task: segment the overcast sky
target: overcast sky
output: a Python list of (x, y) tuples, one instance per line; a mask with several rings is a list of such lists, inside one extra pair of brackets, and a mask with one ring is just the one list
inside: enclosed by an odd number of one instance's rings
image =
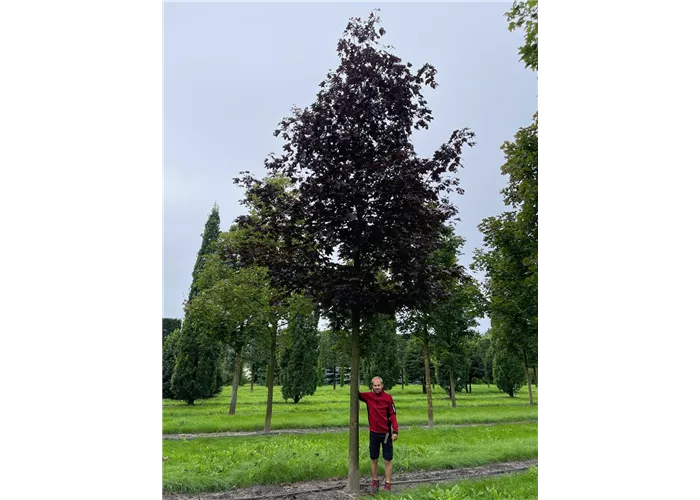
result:
[[(504, 160), (500, 145), (513, 137), (518, 128), (529, 125), (537, 106), (537, 74), (524, 68), (517, 55), (523, 32), (509, 32), (504, 14), (512, 2), (474, 3), (164, 3), (163, 114), (164, 140), (163, 189), (163, 316), (181, 318), (204, 225), (215, 201), (220, 207), (221, 229), (225, 231), (242, 211), (242, 191), (230, 181), (241, 169), (264, 176), (263, 160), (270, 152), (281, 152), (282, 140), (271, 135), (281, 119), (289, 115), (291, 106), (310, 106), (328, 70), (337, 68), (336, 44), (350, 17), (365, 17), (377, 6), (386, 32), (383, 43), (395, 46), (394, 54), (416, 66), (428, 62), (436, 66), (438, 88), (423, 90), (434, 117), (430, 130), (415, 132), (413, 139), (418, 155), (429, 156), (458, 128), (469, 126), (476, 134), (477, 145), (464, 151), (460, 179), (466, 194), (451, 197), (460, 210), (457, 232), (467, 240), (460, 262), (467, 267), (482, 241), (477, 225), (484, 218), (504, 211), (500, 190), (506, 183), (499, 170)], [(482, 321), (482, 330), (489, 324)]]

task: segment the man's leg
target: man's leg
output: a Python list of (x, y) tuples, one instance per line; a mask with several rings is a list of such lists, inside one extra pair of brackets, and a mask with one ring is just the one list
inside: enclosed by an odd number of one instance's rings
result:
[(370, 489), (370, 495), (375, 495), (378, 491), (379, 484), (378, 477), (378, 462), (380, 446), (380, 442), (374, 434), (375, 433), (370, 432), (370, 446), (369, 446), (371, 465), (372, 479), (372, 483)]
[(385, 470), (385, 491), (391, 491), (392, 470), (393, 448), (393, 442), (389, 438), (383, 445), (383, 454)]
[(378, 459), (373, 459), (375, 460), (371, 460), (371, 465), (372, 479), (376, 481), (377, 479), (378, 481)]

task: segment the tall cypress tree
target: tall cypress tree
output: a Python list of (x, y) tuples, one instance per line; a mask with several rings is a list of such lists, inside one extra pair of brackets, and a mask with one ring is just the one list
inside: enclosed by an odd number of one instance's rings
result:
[[(220, 343), (215, 341), (205, 325), (195, 320), (186, 311), (179, 340), (177, 345), (175, 365), (171, 381), (171, 391), (176, 399), (185, 401), (189, 404), (193, 404), (196, 399), (211, 398), (220, 392), (224, 382), (219, 363), (223, 351)], [(204, 266), (206, 256), (214, 252), (214, 243), (220, 235), (220, 225), (219, 206), (215, 203), (205, 225), (201, 246), (198, 253), (192, 275), (193, 279), (189, 295), (190, 301), (198, 294), (197, 283), (197, 276)]]

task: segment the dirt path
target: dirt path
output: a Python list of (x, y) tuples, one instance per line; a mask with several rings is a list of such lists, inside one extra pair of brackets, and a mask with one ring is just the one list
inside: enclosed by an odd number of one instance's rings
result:
[[(360, 495), (353, 495), (343, 491), (348, 481), (344, 478), (328, 480), (320, 480), (296, 483), (288, 483), (280, 485), (259, 485), (247, 488), (240, 488), (224, 492), (219, 492), (192, 494), (163, 494), (163, 500), (260, 500), (270, 498), (277, 500), (343, 500), (356, 499)], [(497, 463), (479, 467), (428, 471), (422, 471), (394, 474), (392, 485), (392, 492), (394, 493), (423, 484), (434, 484), (465, 479), (475, 479), (507, 473), (520, 472), (537, 465), (537, 459), (521, 461)], [(361, 478), (361, 494), (369, 494), (370, 478)], [(383, 478), (380, 478), (380, 488), (383, 488)]]
[[(340, 433), (349, 431), (347, 427), (329, 427), (323, 428), (287, 429), (274, 430), (268, 433), (264, 433), (264, 431), (248, 431), (228, 432), (180, 434), (165, 434), (161, 437), (165, 440), (190, 440), (200, 438), (233, 437), (268, 436), (290, 434), (311, 434)], [(502, 425), (524, 423), (537, 423), (537, 420), (523, 420), (521, 421), (512, 421), (443, 425), (437, 425), (432, 427), (433, 429), (438, 428), (467, 427), (487, 426)], [(415, 426), (409, 426), (405, 429), (415, 428), (428, 429), (428, 425), (419, 425)], [(368, 431), (367, 427), (361, 427), (360, 431)]]

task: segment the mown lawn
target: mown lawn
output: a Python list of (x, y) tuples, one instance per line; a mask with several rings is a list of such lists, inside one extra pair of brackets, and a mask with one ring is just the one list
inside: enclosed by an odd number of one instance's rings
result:
[[(236, 415), (228, 416), (228, 409), (231, 393), (231, 387), (226, 387), (218, 397), (188, 405), (180, 401), (163, 400), (163, 434), (262, 430), (264, 426), (266, 395), (266, 387), (256, 386), (252, 393), (247, 386), (239, 388)], [(530, 406), (526, 388), (521, 389), (514, 399), (509, 397), (493, 386), (474, 385), (472, 393), (457, 393), (457, 408), (451, 408), (451, 402), (443, 390), (436, 386), (433, 397), (434, 421), (435, 425), (467, 423), (513, 422), (537, 419), (537, 405)], [(349, 423), (349, 387), (346, 385), (335, 390), (330, 386), (319, 387), (313, 396), (304, 397), (297, 405), (290, 400), (285, 402), (282, 397), (280, 387), (275, 387), (273, 399), (272, 429), (297, 428), (347, 427)], [(426, 397), (419, 386), (406, 386), (403, 391), (399, 386), (389, 391), (392, 395), (397, 409), (397, 416), (400, 427), (427, 424), (427, 408)], [(366, 428), (366, 413), (361, 403), (360, 414), (360, 426)], [(533, 386), (533, 399), (537, 404), (537, 388)]]
[[(163, 455), (169, 458), (163, 465), (163, 492), (190, 492), (217, 491), (260, 484), (267, 484), (347, 477), (348, 445), (348, 433), (321, 433), (305, 435), (280, 435), (228, 438), (201, 438), (193, 440), (163, 440)], [(393, 464), (395, 473), (419, 470), (436, 470), (449, 468), (470, 467), (492, 463), (537, 458), (537, 423), (517, 423), (482, 427), (466, 427), (462, 428), (440, 427), (432, 429), (413, 428), (401, 433), (395, 447)], [(361, 475), (370, 475), (370, 462), (368, 456), (368, 432), (360, 432)], [(380, 460), (380, 475), (384, 469)]]

